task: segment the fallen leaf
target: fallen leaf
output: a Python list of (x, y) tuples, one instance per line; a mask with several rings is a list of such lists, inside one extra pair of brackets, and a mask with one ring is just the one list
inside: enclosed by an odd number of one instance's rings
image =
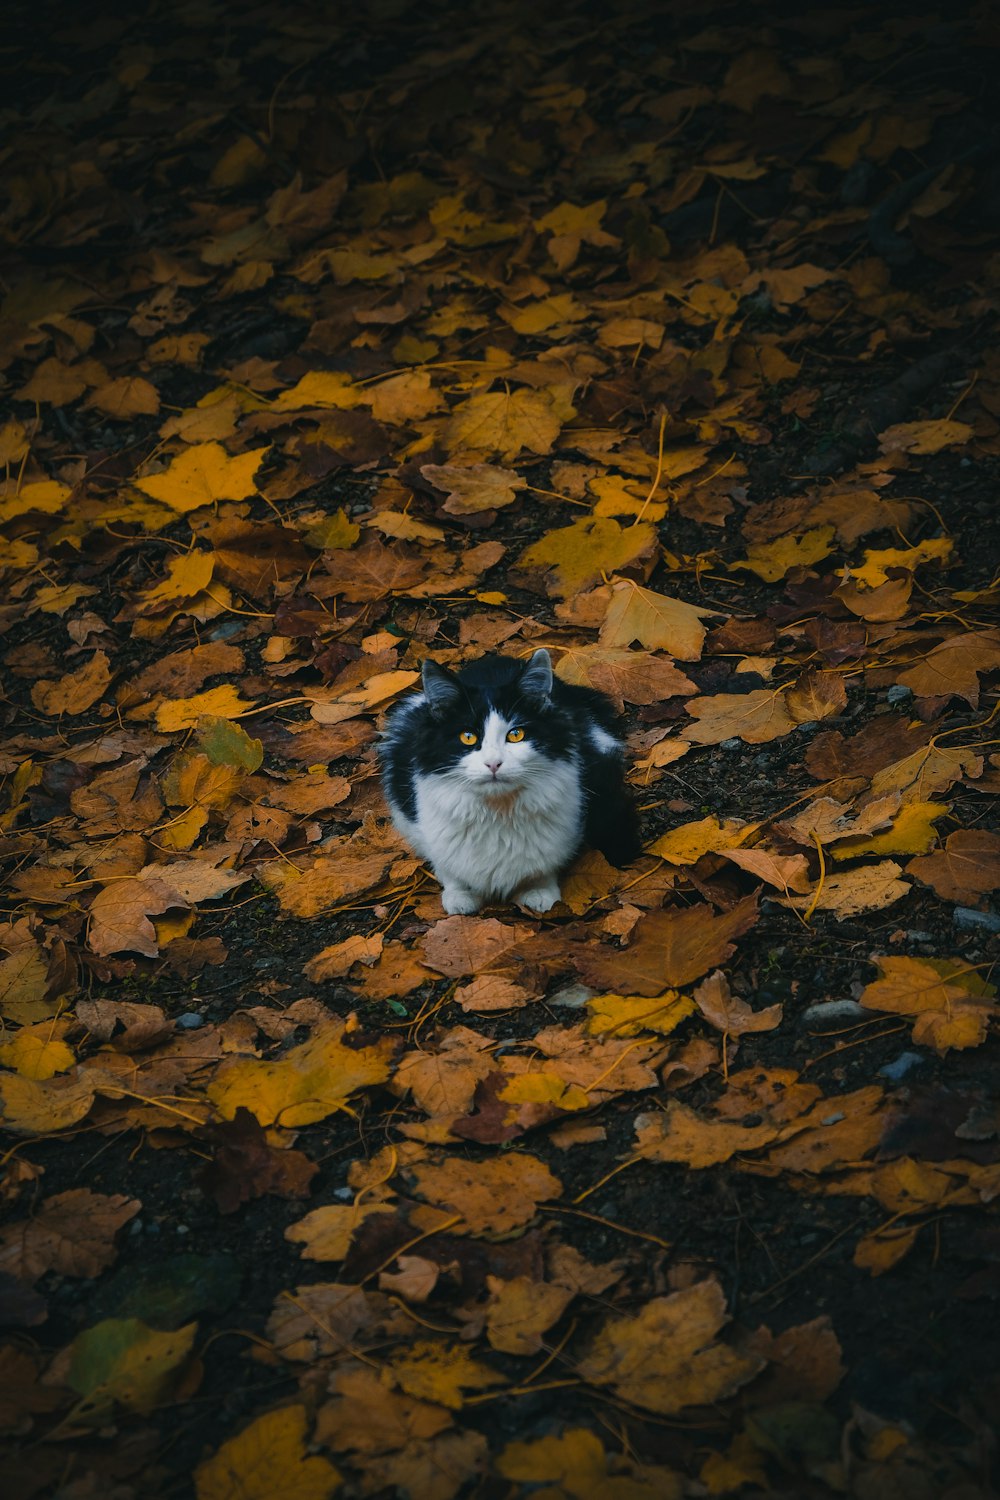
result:
[(551, 532), (529, 546), (520, 556), (517, 566), (530, 579), (536, 574), (550, 596), (566, 598), (593, 586), (603, 574), (634, 567), (644, 575), (649, 572), (658, 550), (656, 531), (646, 521), (623, 529), (615, 520), (608, 518), (585, 518)]
[[(484, 1235), (503, 1235), (531, 1221), (540, 1203), (559, 1197), (562, 1191), (561, 1183), (540, 1160), (525, 1153), (513, 1152), (506, 1156), (475, 1162), (449, 1158), (436, 1162), (419, 1163), (406, 1170), (415, 1190), (426, 1202), (443, 1212), (425, 1216), (430, 1226), (443, 1216), (459, 1219), (451, 1231), (457, 1234)], [(414, 1223), (421, 1223), (421, 1210), (410, 1215)]]
[(327, 1500), (340, 1486), (341, 1476), (324, 1456), (306, 1456), (307, 1412), (303, 1405), (292, 1405), (265, 1412), (227, 1441), (208, 1459), (199, 1464), (194, 1473), (196, 1500), (274, 1500), (279, 1494), (285, 1500)]
[(159, 950), (155, 929), (149, 918), (183, 904), (182, 898), (168, 883), (160, 879), (127, 878), (105, 886), (94, 898), (89, 909), (88, 947), (96, 954), (107, 954), (130, 951), (156, 958)]
[(388, 1037), (369, 1047), (350, 1048), (341, 1041), (345, 1028), (344, 1022), (332, 1020), (312, 1037), (273, 1062), (254, 1058), (232, 1058), (224, 1061), (206, 1092), (224, 1119), (231, 1119), (242, 1105), (263, 1125), (280, 1124), (287, 1128), (313, 1123), (345, 1107), (350, 1094), (388, 1079), (393, 1045)]
[(231, 456), (217, 441), (193, 444), (174, 457), (166, 471), (134, 481), (137, 488), (181, 514), (186, 514), (198, 508), (223, 500), (241, 500), (255, 493), (254, 477), (267, 450), (262, 448)]
[(739, 1036), (747, 1033), (771, 1031), (781, 1024), (784, 1009), (780, 1003), (754, 1011), (748, 1004), (732, 994), (727, 978), (721, 970), (715, 970), (693, 992), (694, 1001), (701, 1014), (711, 1025), (724, 1034)]
[(932, 888), (943, 899), (971, 905), (984, 895), (1000, 887), (1000, 835), (977, 829), (960, 829), (948, 836), (942, 849), (932, 854), (911, 859), (905, 871)]
[(737, 737), (750, 744), (766, 743), (791, 732), (796, 726), (796, 721), (789, 712), (783, 692), (764, 688), (745, 694), (725, 694), (696, 698), (686, 705), (688, 712), (696, 722), (684, 728), (684, 736), (699, 744), (717, 744), (726, 739)]
[(705, 1280), (669, 1296), (652, 1298), (637, 1315), (614, 1317), (597, 1335), (590, 1350), (578, 1364), (580, 1377), (592, 1384), (611, 1387), (619, 1398), (661, 1415), (672, 1416), (689, 1406), (711, 1404), (730, 1395), (760, 1372), (764, 1362), (759, 1356), (744, 1355), (713, 1340), (726, 1321), (724, 1294), (716, 1280)]
[(506, 1281), (490, 1275), (486, 1283), (490, 1294), (485, 1311), (487, 1338), (491, 1347), (505, 1353), (522, 1356), (537, 1353), (543, 1346), (543, 1336), (558, 1320), (575, 1294), (567, 1288), (533, 1280), (525, 1275)]
[(698, 661), (701, 657), (706, 630), (701, 620), (719, 615), (719, 611), (692, 605), (642, 587), (626, 578), (612, 583), (609, 602), (599, 634), (600, 645), (605, 649), (626, 648), (636, 643), (649, 650), (661, 650), (684, 661)]
[(103, 1425), (118, 1404), (147, 1417), (156, 1407), (169, 1401), (193, 1346), (198, 1324), (192, 1322), (174, 1331), (161, 1331), (150, 1327), (135, 1317), (104, 1320), (78, 1334), (70, 1349), (68, 1383), (83, 1398), (73, 1412), (74, 1420), (89, 1425)]
[(467, 464), (422, 465), (419, 472), (434, 488), (448, 492), (442, 507), (451, 514), (462, 515), (503, 508), (514, 502), (517, 493), (526, 487), (526, 481), (514, 470), (486, 464)]
[(141, 1210), (141, 1202), (122, 1195), (107, 1195), (80, 1188), (65, 1191), (46, 1198), (32, 1218), (0, 1229), (0, 1269), (24, 1281), (33, 1282), (50, 1271), (73, 1277), (95, 1277), (113, 1263), (117, 1254), (115, 1239), (119, 1230)]
[(681, 987), (723, 962), (734, 952), (733, 941), (755, 925), (758, 915), (755, 897), (747, 897), (726, 913), (717, 915), (705, 901), (684, 909), (652, 911), (639, 920), (628, 947), (620, 950), (597, 944), (574, 955), (575, 966), (587, 982), (603, 986), (619, 985), (638, 995), (658, 996), (668, 987)]
[(53, 681), (36, 683), (31, 691), (31, 701), (39, 711), (48, 715), (82, 713), (103, 697), (110, 683), (112, 675), (107, 654), (102, 650), (97, 650), (77, 669)]

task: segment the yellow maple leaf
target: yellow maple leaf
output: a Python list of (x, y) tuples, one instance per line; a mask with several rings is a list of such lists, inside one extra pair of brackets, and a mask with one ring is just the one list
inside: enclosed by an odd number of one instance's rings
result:
[(642, 587), (626, 579), (613, 582), (610, 600), (599, 637), (600, 645), (607, 647), (627, 647), (636, 642), (650, 650), (662, 650), (684, 661), (700, 660), (706, 629), (701, 619), (720, 614), (715, 610), (696, 606)]
[(949, 813), (949, 805), (936, 802), (914, 802), (902, 805), (889, 830), (871, 836), (843, 839), (834, 845), (831, 852), (837, 861), (868, 854), (925, 854), (937, 843), (938, 835), (933, 825), (935, 820)]
[(350, 1095), (360, 1089), (385, 1081), (389, 1075), (393, 1043), (387, 1038), (370, 1047), (353, 1048), (343, 1045), (344, 1022), (334, 1021), (318, 1030), (315, 1035), (275, 1061), (243, 1057), (225, 1061), (206, 1092), (224, 1119), (232, 1119), (240, 1106), (247, 1108), (262, 1125), (279, 1124), (287, 1129), (316, 1122), (344, 1107)]
[(156, 723), (159, 730), (167, 732), (194, 728), (202, 717), (207, 715), (230, 719), (238, 717), (244, 712), (256, 706), (252, 701), (242, 699), (237, 688), (231, 684), (224, 684), (184, 699), (168, 700), (158, 706), (156, 712)]
[(810, 529), (801, 536), (784, 535), (771, 542), (750, 546), (746, 560), (738, 560), (729, 565), (731, 571), (743, 569), (752, 571), (765, 582), (776, 582), (783, 578), (793, 567), (809, 566), (832, 553), (835, 527), (830, 524)]
[(578, 1365), (578, 1373), (591, 1384), (611, 1386), (619, 1397), (644, 1409), (670, 1416), (689, 1406), (713, 1403), (737, 1390), (760, 1370), (765, 1361), (712, 1341), (727, 1319), (724, 1296), (717, 1281), (708, 1279), (671, 1295), (652, 1299), (636, 1316), (612, 1318), (598, 1334), (589, 1352)]
[(520, 569), (544, 573), (547, 592), (557, 597), (571, 596), (597, 583), (603, 574), (635, 566), (645, 570), (652, 566), (658, 547), (655, 529), (646, 522), (623, 528), (612, 518), (588, 517), (546, 534), (527, 548), (518, 560)]
[(192, 551), (172, 556), (167, 563), (166, 577), (142, 593), (142, 613), (155, 613), (177, 602), (190, 600), (205, 589), (211, 580), (214, 570), (215, 558), (213, 553), (201, 550)]
[(648, 846), (647, 852), (657, 855), (675, 865), (692, 865), (706, 853), (733, 847), (754, 832), (759, 825), (746, 823), (740, 819), (726, 819), (721, 821), (713, 814), (702, 819), (681, 825), (662, 835)]
[(670, 1034), (695, 1008), (694, 1001), (675, 990), (667, 990), (661, 996), (654, 998), (608, 994), (592, 998), (586, 1002), (590, 1015), (584, 1028), (588, 1035), (596, 1036), (611, 1033), (617, 1038), (633, 1037), (645, 1032), (654, 1032), (661, 1035)]
[(11, 1040), (0, 1045), (0, 1062), (25, 1078), (42, 1081), (69, 1070), (75, 1063), (74, 1053), (62, 1038), (57, 1023), (44, 1022), (34, 1026), (21, 1028)]
[(408, 1395), (456, 1410), (463, 1405), (462, 1390), (482, 1390), (505, 1383), (504, 1376), (475, 1360), (461, 1344), (422, 1340), (413, 1343), (389, 1362), (387, 1369), (395, 1383)]
[(292, 1405), (265, 1412), (227, 1441), (209, 1458), (198, 1466), (194, 1474), (197, 1500), (274, 1500), (278, 1495), (284, 1500), (328, 1500), (340, 1486), (342, 1476), (324, 1456), (306, 1454), (307, 1413), (303, 1405)]
[(550, 391), (519, 389), (512, 392), (493, 392), (474, 395), (454, 408), (443, 438), (450, 451), (468, 448), (513, 460), (523, 449), (538, 454), (549, 454), (563, 425), (575, 412), (565, 401), (556, 406)]
[(888, 581), (888, 569), (901, 568), (913, 572), (920, 565), (935, 560), (943, 562), (949, 557), (953, 549), (953, 541), (950, 537), (929, 538), (913, 547), (880, 549), (865, 549), (863, 565), (851, 569), (851, 579), (862, 582), (873, 589)]
[(263, 448), (232, 456), (217, 442), (210, 441), (187, 448), (173, 460), (169, 468), (162, 473), (148, 476), (135, 482), (140, 490), (179, 513), (184, 514), (220, 500), (241, 500), (255, 494), (254, 477), (267, 450)]

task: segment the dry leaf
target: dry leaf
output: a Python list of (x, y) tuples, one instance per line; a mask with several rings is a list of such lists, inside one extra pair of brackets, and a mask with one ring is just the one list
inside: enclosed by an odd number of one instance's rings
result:
[(617, 1396), (644, 1409), (669, 1417), (689, 1406), (711, 1404), (726, 1397), (753, 1378), (764, 1365), (760, 1356), (743, 1355), (713, 1340), (727, 1320), (724, 1295), (717, 1281), (707, 1280), (666, 1297), (653, 1298), (636, 1316), (614, 1318), (598, 1334), (589, 1352), (577, 1366), (582, 1379), (599, 1386), (611, 1386)]

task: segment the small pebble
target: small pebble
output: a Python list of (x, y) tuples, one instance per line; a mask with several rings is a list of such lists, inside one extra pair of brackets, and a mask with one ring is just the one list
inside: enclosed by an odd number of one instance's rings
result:
[(570, 984), (561, 988), (548, 998), (548, 1004), (577, 1009), (585, 1005), (587, 1001), (596, 995), (597, 991), (581, 984)]
[(732, 737), (720, 742), (720, 748), (729, 751), (738, 750), (742, 748), (743, 741), (738, 737)]
[(975, 909), (960, 906), (956, 906), (953, 913), (953, 924), (960, 929), (970, 929), (985, 930), (991, 932), (1000, 932), (1000, 916), (991, 911), (981, 912)]
[(348, 1186), (343, 1186), (333, 1190), (333, 1196), (341, 1201), (353, 1201), (354, 1195), (354, 1190)]
[(196, 1029), (204, 1024), (204, 1018), (199, 1012), (187, 1012), (176, 1018), (176, 1025), (181, 1028), (186, 1029)]
[(838, 1020), (869, 1016), (870, 1012), (855, 1001), (846, 999), (823, 1002), (809, 1006), (801, 1016), (802, 1023), (807, 1025)]
[(189, 1234), (190, 1230), (188, 1226), (183, 1224), (178, 1224), (175, 1231), (179, 1236), (185, 1236)]
[(894, 705), (902, 702), (913, 696), (911, 688), (902, 684), (895, 684), (888, 689), (886, 696), (887, 702)]
[(913, 942), (928, 943), (933, 943), (935, 939), (933, 934), (929, 931), (917, 930), (910, 930), (905, 933), (906, 939)]
[(926, 1059), (920, 1054), (910, 1051), (904, 1051), (892, 1062), (884, 1066), (878, 1070), (879, 1075), (885, 1077), (894, 1082), (899, 1081), (916, 1067), (924, 1063)]

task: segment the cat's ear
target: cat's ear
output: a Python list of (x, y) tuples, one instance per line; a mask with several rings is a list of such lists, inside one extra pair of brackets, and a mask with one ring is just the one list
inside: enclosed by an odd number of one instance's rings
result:
[(421, 674), (423, 690), (432, 713), (437, 717), (441, 717), (455, 706), (461, 695), (461, 689), (454, 675), (447, 669), (428, 658), (422, 662)]
[(523, 671), (518, 685), (523, 694), (535, 700), (539, 705), (544, 707), (550, 699), (553, 683), (553, 670), (548, 650), (541, 648), (535, 651)]

